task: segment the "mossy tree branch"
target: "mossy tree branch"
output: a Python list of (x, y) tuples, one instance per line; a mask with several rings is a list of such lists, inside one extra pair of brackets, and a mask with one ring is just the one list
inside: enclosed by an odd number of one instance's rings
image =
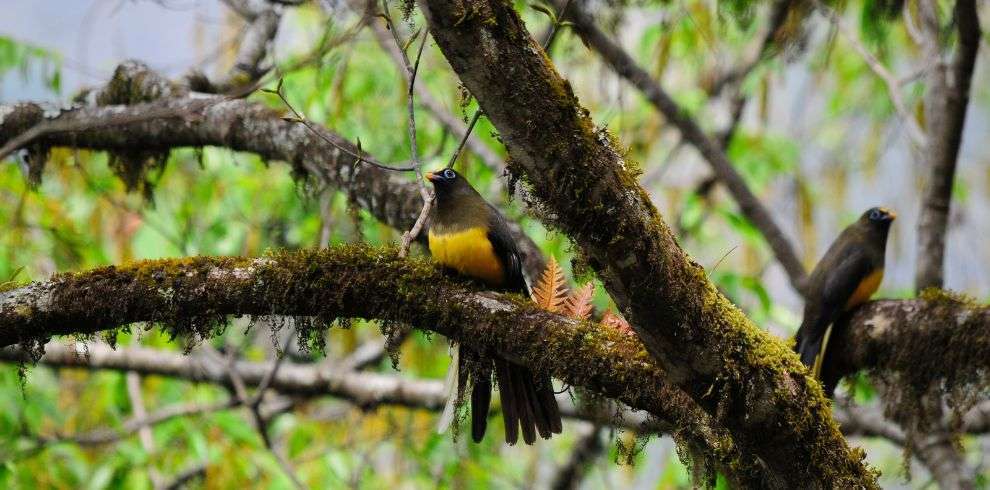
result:
[(829, 413), (829, 406), (818, 386), (786, 346), (754, 325), (714, 287), (703, 269), (682, 251), (636, 178), (636, 172), (608, 133), (597, 128), (509, 4), (495, 0), (419, 0), (434, 38), (459, 78), (477, 99), (509, 148), (509, 170), (522, 177), (546, 210), (547, 222), (568, 234), (581, 249), (650, 352), (674, 383), (730, 432), (742, 451), (763, 460), (781, 484), (788, 487), (876, 487), (876, 474), (865, 466), (861, 450), (850, 450)]
[(834, 353), (827, 364), (843, 376), (863, 370), (869, 370), (912, 375), (919, 382), (935, 382), (948, 380), (952, 383), (964, 383), (982, 377), (990, 367), (990, 306), (977, 304), (967, 299), (929, 290), (920, 299), (872, 301), (859, 308), (837, 325), (831, 341), (830, 351)]
[[(399, 259), (393, 251), (347, 246), (326, 251), (277, 254), (264, 259), (210, 258), (153, 261), (70, 274), (0, 293), (0, 345), (33, 341), (63, 334), (85, 335), (136, 322), (159, 322), (179, 334), (207, 336), (230, 315), (287, 315), (319, 318), (318, 322), (302, 321), (304, 335), (338, 318), (358, 316), (412, 324), (425, 330), (452, 335), (479, 347), (493, 348), (524, 363), (550, 371), (570, 383), (649, 412), (654, 417), (647, 427), (672, 433), (693, 450), (714, 457), (717, 467), (735, 481), (757, 486), (769, 478), (758, 465), (745, 466), (726, 434), (710, 428), (711, 420), (679, 390), (669, 385), (664, 375), (637, 340), (593, 323), (581, 323), (536, 309), (513, 297), (478, 292), (472, 285), (449, 278), (421, 259)], [(937, 330), (985, 331), (990, 325), (987, 308), (941, 298), (922, 300), (882, 301), (869, 304), (852, 316), (850, 332), (866, 332), (872, 336), (856, 342), (870, 347), (853, 356), (860, 368), (877, 368), (872, 362), (884, 363), (885, 343), (927, 352), (930, 344), (910, 336), (905, 344), (891, 325), (917, 325), (917, 335), (928, 335)], [(295, 394), (329, 394), (352, 399), (359, 404), (389, 403), (430, 408), (439, 406), (439, 381), (433, 385), (373, 375), (362, 377), (286, 365), (272, 382), (274, 388)], [(113, 351), (98, 344), (90, 347), (90, 357), (84, 361), (62, 345), (48, 350), (44, 363), (122, 369), (224, 383), (229, 381), (221, 366), (203, 359), (134, 348)], [(986, 409), (981, 406), (967, 414), (964, 431), (985, 431)], [(263, 365), (242, 365), (245, 382), (263, 378), (268, 369)], [(644, 421), (628, 413), (610, 423), (625, 425)], [(599, 414), (565, 408), (570, 415), (594, 420)], [(8, 351), (1, 356), (9, 360), (23, 359), (23, 354)]]
[(453, 338), (480, 350), (493, 351), (538, 370), (545, 370), (570, 384), (650, 413), (656, 419), (654, 427), (672, 433), (694, 453), (707, 455), (731, 480), (750, 486), (769, 478), (757, 463), (740, 455), (724, 430), (714, 429), (714, 424), (682, 391), (666, 383), (664, 374), (635, 338), (613, 329), (589, 322), (580, 322), (536, 308), (527, 298), (478, 292), (475, 286), (450, 278), (425, 259), (401, 259), (395, 250), (352, 246), (325, 250), (277, 254), (261, 259), (210, 257), (149, 261), (59, 276), (0, 294), (0, 346), (39, 343), (54, 335), (84, 335), (138, 322), (158, 322), (174, 333), (203, 338), (213, 334), (229, 315), (272, 315), (297, 317), (296, 328), (304, 338), (318, 334), (336, 319), (358, 317), (381, 320), (388, 325), (398, 322)]

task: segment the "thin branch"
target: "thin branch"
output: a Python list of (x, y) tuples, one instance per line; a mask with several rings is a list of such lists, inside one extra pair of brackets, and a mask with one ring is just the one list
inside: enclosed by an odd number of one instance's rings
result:
[(173, 480), (168, 484), (162, 487), (163, 490), (178, 490), (187, 486), (191, 482), (196, 479), (205, 478), (207, 466), (205, 463), (201, 463), (190, 466), (175, 476)]
[[(559, 14), (554, 17), (549, 31), (543, 42), (542, 46), (545, 52), (553, 42), (561, 25), (562, 25), (564, 16), (567, 15), (568, 7), (572, 0), (564, 0), (563, 6), (560, 9)], [(464, 147), (466, 142), (477, 122), (483, 114), (483, 110), (479, 108), (472, 117), (468, 125), (468, 127), (457, 148), (448, 161), (447, 168), (452, 168)]]
[(292, 122), (301, 123), (315, 135), (335, 148), (356, 159), (358, 163), (371, 165), (384, 170), (397, 172), (408, 171), (412, 171), (416, 169), (416, 164), (405, 166), (390, 166), (362, 154), (360, 140), (358, 140), (358, 147), (356, 152), (337, 142), (332, 138), (325, 134), (326, 130), (324, 128), (315, 126), (302, 114), (294, 108), (285, 95), (283, 88), (283, 79), (280, 78), (275, 89), (271, 90), (267, 89), (262, 90), (277, 95), (284, 105), (293, 113), (294, 118), (286, 119)]
[(209, 404), (194, 403), (174, 405), (166, 407), (141, 418), (133, 418), (128, 420), (118, 429), (100, 429), (90, 432), (72, 435), (36, 436), (39, 442), (44, 446), (62, 443), (73, 443), (86, 446), (93, 445), (103, 445), (113, 443), (130, 436), (144, 428), (160, 424), (176, 418), (207, 414), (234, 408), (240, 404), (235, 400), (229, 400), (224, 402)]
[[(420, 104), (427, 109), (440, 124), (460, 139), (459, 147), (467, 147), (493, 172), (497, 175), (503, 174), (505, 170), (503, 159), (485, 143), (472, 133), (473, 124), (467, 125), (447, 110), (443, 106), (423, 84), (415, 84), (415, 92)], [(371, 23), (370, 27), (375, 34), (375, 38), (382, 50), (386, 52), (398, 67), (403, 76), (409, 79), (409, 72), (405, 70), (402, 55), (399, 48), (394, 46), (389, 33), (379, 23)], [(489, 193), (490, 197), (499, 198), (502, 187), (500, 179), (494, 179)], [(357, 0), (351, 2), (353, 10), (361, 11), (362, 7)], [(372, 0), (369, 7), (375, 9), (376, 2)], [(478, 118), (472, 117), (472, 122), (476, 123)], [(452, 155), (458, 155), (462, 152), (458, 150)], [(448, 168), (454, 164), (448, 163)]]
[(599, 53), (603, 59), (613, 70), (640, 90), (648, 100), (675, 126), (679, 129), (684, 139), (698, 150), (701, 155), (710, 165), (714, 173), (731, 194), (745, 217), (760, 230), (778, 261), (783, 267), (795, 291), (803, 293), (807, 274), (792, 243), (778, 225), (769, 211), (750, 189), (748, 185), (732, 164), (720, 143), (707, 136), (694, 118), (683, 108), (622, 48), (597, 27), (592, 16), (579, 3), (572, 6), (570, 17), (574, 24), (573, 28), (589, 47)]
[(265, 393), (281, 367), (284, 357), (284, 353), (292, 339), (292, 335), (287, 335), (281, 348), (277, 347), (276, 358), (261, 379), (254, 397), (248, 398), (246, 390), (246, 385), (236, 366), (236, 349), (228, 348), (227, 372), (236, 397), (239, 403), (248, 409), (255, 426), (266, 448), (273, 456), (278, 464), (297, 490), (302, 490), (307, 488), (298, 477), (293, 466), (289, 460), (275, 444), (269, 431), (268, 419), (262, 415), (260, 407)]
[[(387, 0), (382, 0), (382, 14), (396, 47), (401, 55), (402, 61), (408, 76), (407, 102), (408, 132), (411, 155), (416, 174), (416, 178), (423, 201), (423, 206), (412, 228), (403, 234), (399, 253), (400, 257), (406, 256), (412, 242), (420, 233), (430, 212), (434, 198), (426, 186), (418, 149), (415, 110), (415, 86), (418, 70), (426, 42), (429, 37), (428, 33), (423, 33), (422, 40), (419, 46), (415, 62), (411, 63), (403, 48), (403, 43), (389, 13)], [(415, 33), (409, 42), (413, 42), (419, 33)]]

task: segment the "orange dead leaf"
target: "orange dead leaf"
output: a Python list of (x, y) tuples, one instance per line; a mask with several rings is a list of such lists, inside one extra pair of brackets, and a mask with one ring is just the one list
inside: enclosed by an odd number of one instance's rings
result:
[(554, 258), (551, 256), (539, 280), (532, 290), (532, 299), (539, 307), (552, 312), (558, 313), (562, 312), (568, 292), (564, 275), (562, 270)]
[(590, 281), (572, 292), (572, 294), (568, 297), (564, 308), (567, 315), (577, 319), (585, 319), (589, 318), (593, 309), (592, 300), (594, 293), (594, 283)]

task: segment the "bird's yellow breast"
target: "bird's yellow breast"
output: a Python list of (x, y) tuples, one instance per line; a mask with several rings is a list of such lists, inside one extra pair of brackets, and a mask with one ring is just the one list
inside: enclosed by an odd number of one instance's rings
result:
[(849, 310), (867, 301), (877, 290), (882, 281), (884, 274), (884, 269), (880, 268), (871, 273), (861, 281), (857, 288), (846, 302), (845, 309)]
[(488, 238), (486, 229), (479, 227), (475, 227), (464, 230), (450, 233), (435, 233), (432, 229), (428, 235), (429, 248), (434, 260), (461, 273), (481, 280), (489, 284), (497, 286), (502, 285), (505, 279), (503, 267)]

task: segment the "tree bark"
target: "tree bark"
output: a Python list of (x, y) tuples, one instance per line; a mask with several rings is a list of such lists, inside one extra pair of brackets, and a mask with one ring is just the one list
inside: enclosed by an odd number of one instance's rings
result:
[(782, 485), (790, 487), (876, 487), (876, 475), (864, 465), (862, 452), (849, 449), (829, 413), (828, 401), (787, 347), (755, 326), (708, 281), (705, 270), (686, 256), (636, 180), (636, 173), (604, 130), (598, 130), (510, 5), (496, 0), (419, 0), (434, 38), (459, 78), (475, 96), (509, 148), (509, 170), (522, 177), (546, 211), (547, 222), (568, 234), (578, 245), (640, 337), (673, 384), (681, 388), (719, 424), (727, 428), (742, 451), (760, 458)]
[(398, 258), (396, 251), (354, 246), (317, 251), (285, 253), (261, 259), (210, 257), (150, 261), (65, 275), (0, 293), (0, 347), (20, 342), (37, 355), (44, 340), (55, 335), (85, 335), (138, 322), (160, 323), (173, 334), (203, 339), (214, 334), (229, 315), (272, 315), (297, 317), (296, 328), (301, 336), (316, 335), (338, 318), (364, 317), (434, 331), (480, 350), (491, 350), (538, 371), (546, 371), (574, 386), (580, 386), (654, 415), (658, 429), (673, 433), (694, 454), (704, 456), (735, 482), (751, 487), (770, 478), (756, 460), (740, 453), (729, 437), (681, 391), (667, 382), (664, 374), (635, 338), (610, 327), (575, 320), (541, 310), (515, 296), (480, 292), (446, 275), (426, 260)]
[(928, 138), (928, 146), (925, 152), (925, 165), (930, 172), (922, 203), (918, 224), (918, 259), (915, 278), (915, 289), (919, 292), (929, 287), (942, 288), (944, 283), (945, 245), (951, 206), (954, 177), (969, 100), (970, 87), (980, 41), (981, 32), (975, 0), (957, 0), (954, 9), (954, 19), (958, 32), (958, 47), (950, 72), (941, 60), (940, 25), (934, 1), (923, 0), (919, 2), (927, 35), (926, 62), (932, 65), (925, 105)]

